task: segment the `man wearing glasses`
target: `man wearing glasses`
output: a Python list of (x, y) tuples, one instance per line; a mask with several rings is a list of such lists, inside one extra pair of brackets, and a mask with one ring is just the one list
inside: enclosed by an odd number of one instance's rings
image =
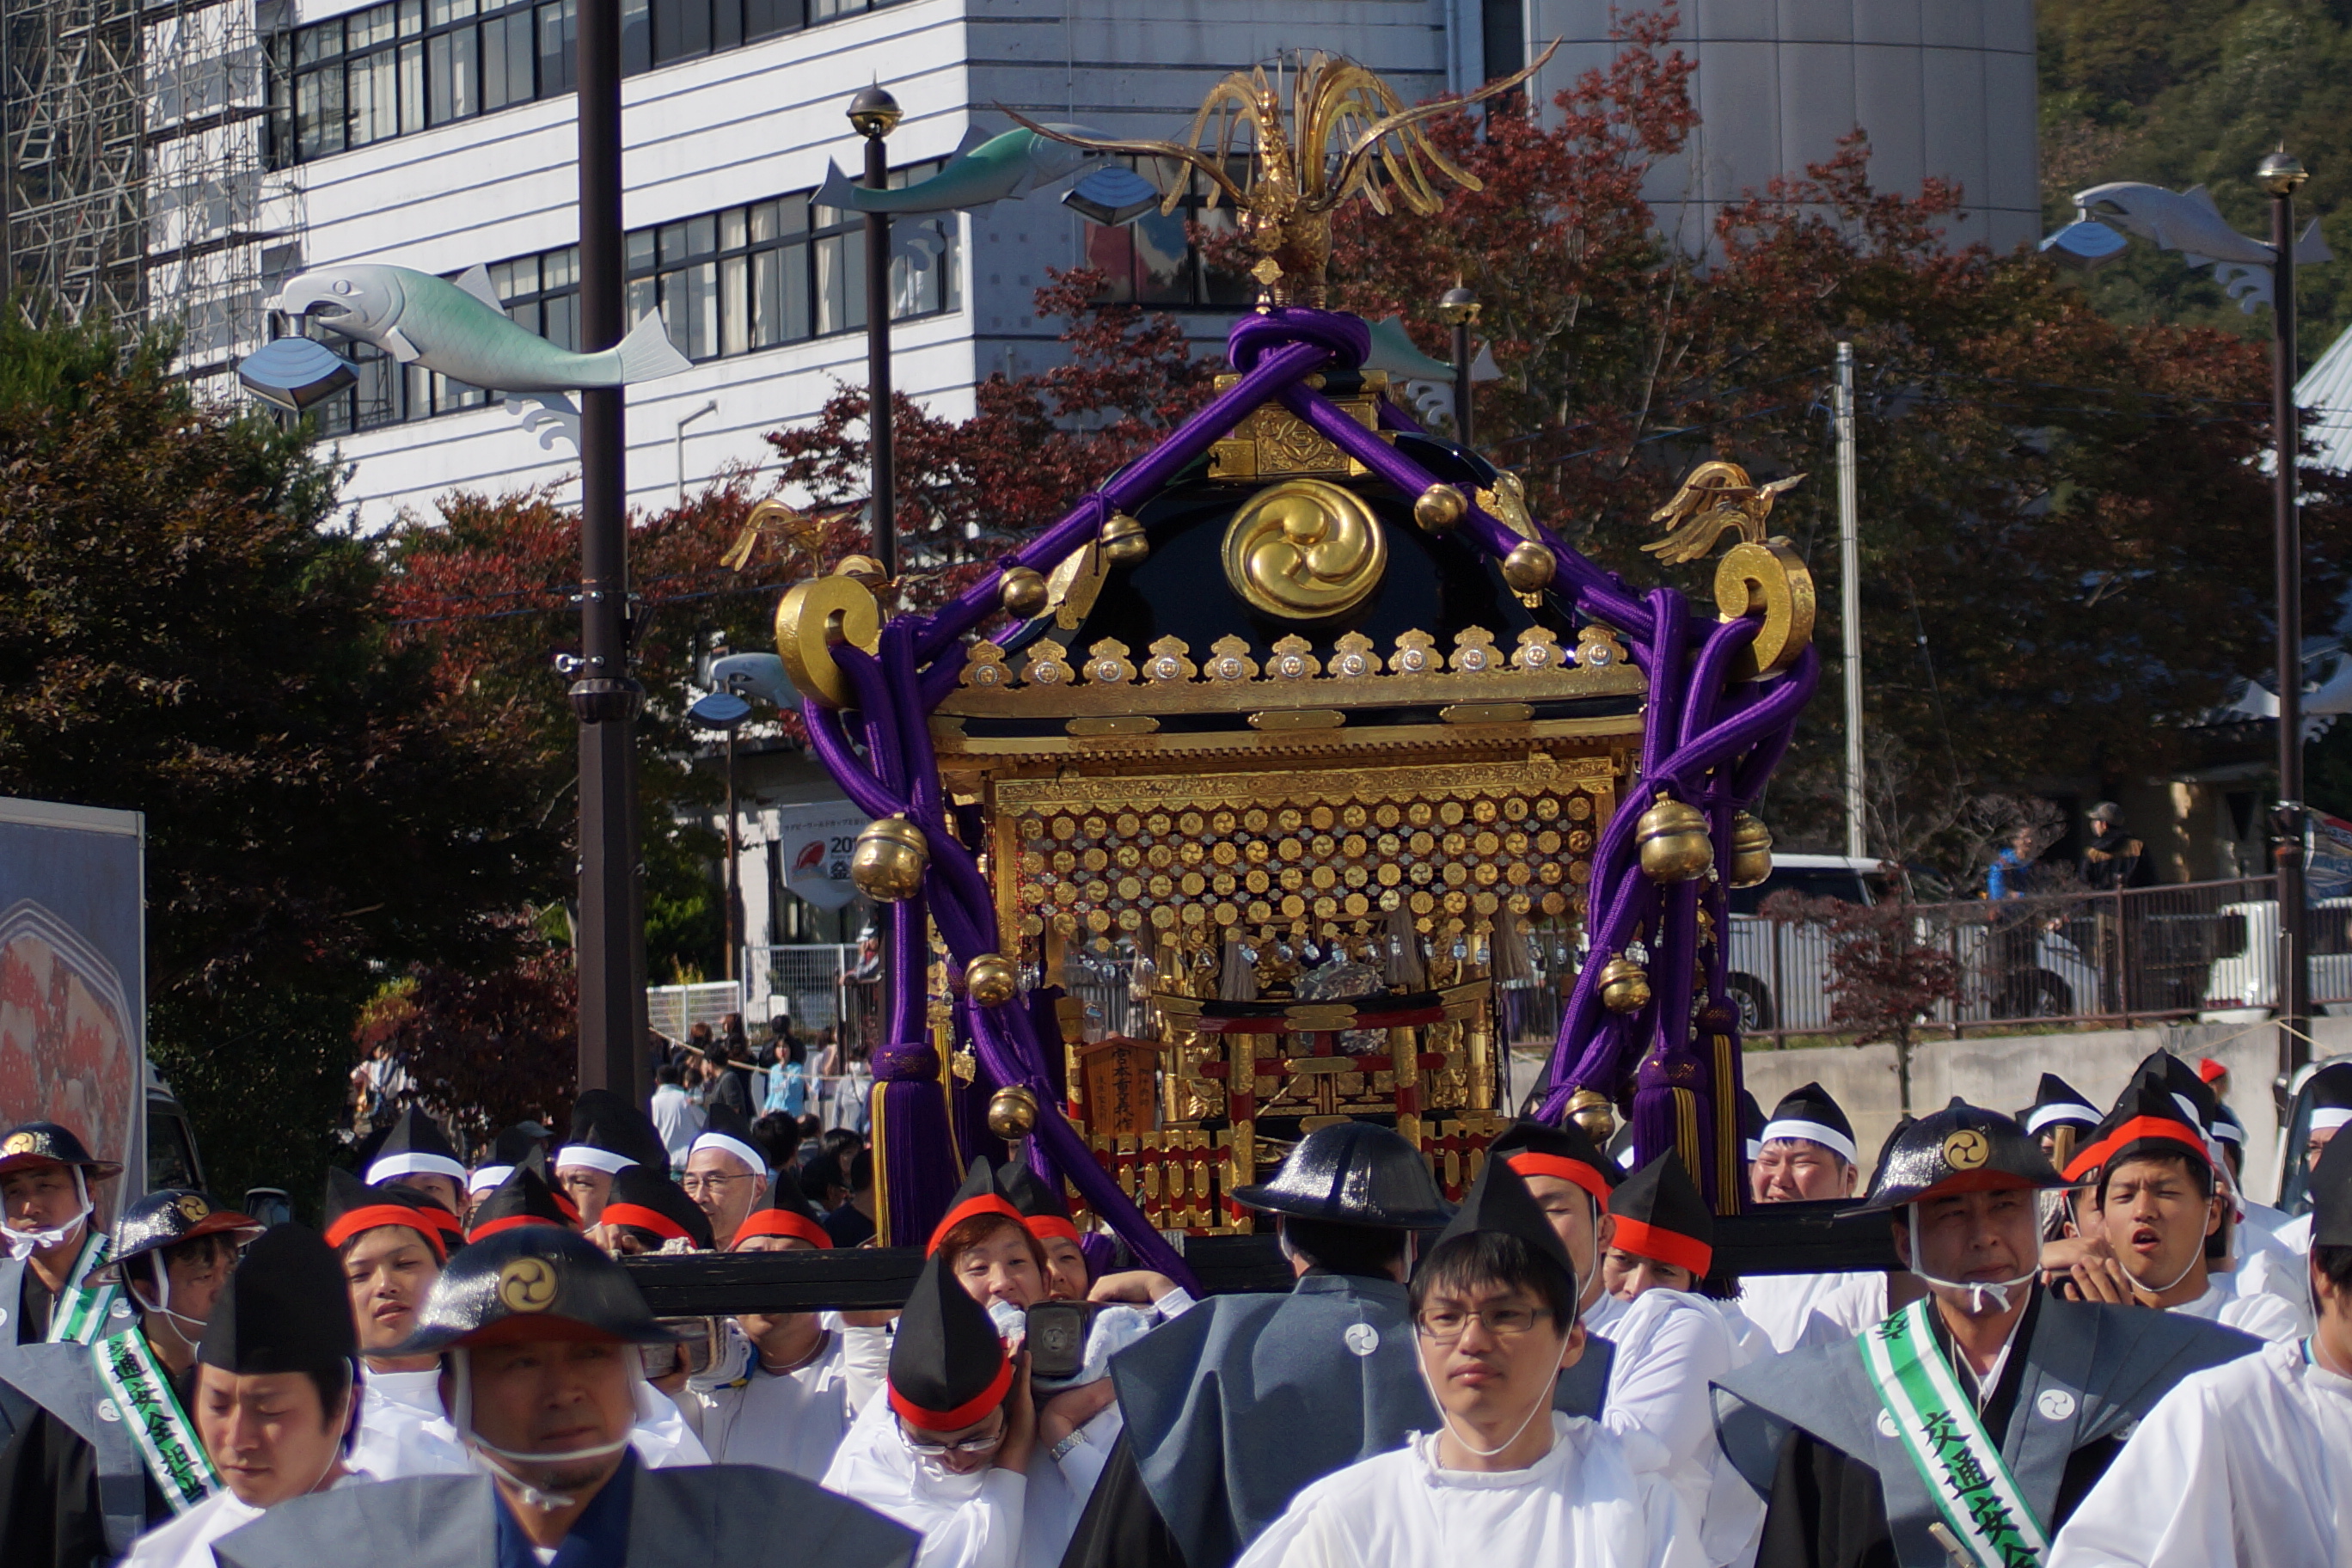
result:
[(692, 1143), (679, 1185), (709, 1219), (716, 1247), (728, 1247), (751, 1212), (761, 1204), (769, 1188), (765, 1158), (751, 1139), (749, 1128), (724, 1108), (713, 1106), (709, 1125)]

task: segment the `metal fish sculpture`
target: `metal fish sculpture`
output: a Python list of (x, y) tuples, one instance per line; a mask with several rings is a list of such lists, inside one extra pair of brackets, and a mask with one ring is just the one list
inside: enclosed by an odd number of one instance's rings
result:
[(569, 352), (515, 324), (506, 315), (480, 267), (454, 282), (414, 269), (381, 264), (343, 264), (315, 268), (287, 281), (278, 306), (288, 316), (305, 316), (342, 335), (378, 346), (402, 363), (413, 363), (473, 386), (508, 392), (551, 392), (641, 383), (688, 370), (691, 363), (672, 345), (658, 312), (647, 313), (616, 348), (594, 354)]
[[(1023, 195), (1069, 174), (1096, 154), (1020, 128), (989, 138), (974, 127), (948, 163), (931, 177), (901, 189), (872, 190), (853, 183), (847, 174), (829, 163), (827, 175), (816, 196), (818, 204), (837, 209), (894, 216), (969, 209)], [(1100, 136), (1084, 127), (1056, 123), (1048, 128), (1077, 136)]]

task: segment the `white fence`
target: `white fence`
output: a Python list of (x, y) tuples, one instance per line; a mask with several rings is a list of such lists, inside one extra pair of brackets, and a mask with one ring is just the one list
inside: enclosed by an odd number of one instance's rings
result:
[(744, 956), (744, 1014), (746, 1028), (756, 1033), (779, 1013), (789, 1012), (796, 1037), (810, 1042), (829, 1028), (845, 1046), (877, 1044), (881, 971), (878, 952), (862, 951), (857, 944), (801, 944), (747, 948)]
[(672, 1040), (684, 1040), (693, 1024), (708, 1024), (715, 1034), (726, 1015), (742, 1013), (742, 989), (739, 982), (647, 987), (648, 1025), (652, 1030)]

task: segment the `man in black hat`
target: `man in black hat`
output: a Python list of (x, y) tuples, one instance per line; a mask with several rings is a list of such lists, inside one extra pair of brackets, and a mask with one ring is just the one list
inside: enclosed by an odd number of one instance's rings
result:
[(436, 1200), (400, 1183), (371, 1187), (341, 1168), (329, 1170), (324, 1241), (337, 1254), (366, 1373), (352, 1456), (354, 1467), (382, 1480), (411, 1474), (456, 1472), (466, 1468), (463, 1454), (445, 1433), (437, 1391), (437, 1364), (433, 1357), (401, 1357), (395, 1352), (409, 1337), (448, 1255), (440, 1221), (448, 1218)]
[(222, 1487), (202, 1502), (140, 1538), (123, 1568), (213, 1568), (212, 1543), (293, 1497), (371, 1479), (352, 1473), (344, 1461), (354, 1426), (356, 1335), (351, 1315), (341, 1310), (345, 1286), (335, 1253), (317, 1233), (289, 1222), (265, 1233), (240, 1258), (208, 1320), (197, 1358), (193, 1413), (198, 1434)]
[(2258, 1349), (2250, 1337), (2179, 1314), (2063, 1300), (2037, 1285), (2040, 1230), (2034, 1195), (2063, 1180), (2016, 1121), (1956, 1100), (1891, 1139), (1864, 1211), (1887, 1215), (1895, 1249), (1930, 1292), (1848, 1343), (1809, 1346), (1733, 1373), (1717, 1385), (1717, 1424), (1725, 1451), (1768, 1504), (1759, 1568), (1848, 1568), (1893, 1563), (1910, 1568), (2036, 1561), (2116, 1454), (2128, 1427), (2185, 1375)]
[(570, 1140), (557, 1150), (552, 1163), (556, 1184), (576, 1209), (580, 1225), (594, 1226), (609, 1194), (614, 1174), (634, 1163), (662, 1173), (668, 1170), (668, 1153), (649, 1117), (620, 1096), (605, 1089), (586, 1089), (575, 1100)]
[[(1621, 1172), (1573, 1121), (1556, 1127), (1523, 1119), (1509, 1125), (1487, 1149), (1488, 1161), (1503, 1161), (1518, 1174), (1562, 1246), (1580, 1283), (1578, 1308), (1580, 1321), (1598, 1310), (1622, 1306), (1606, 1294), (1600, 1262), (1614, 1230), (1607, 1205)], [(1589, 1334), (1582, 1354), (1560, 1374), (1556, 1393), (1558, 1408), (1568, 1414), (1601, 1417), (1612, 1379), (1614, 1343), (1601, 1331)]]
[[(121, 1175), (121, 1164), (94, 1158), (71, 1129), (37, 1121), (16, 1127), (0, 1138), (0, 1240), (6, 1247), (0, 1258), (0, 1341), (18, 1344), (70, 1341), (81, 1343), (127, 1326), (131, 1311), (115, 1287), (97, 1279), (108, 1257), (107, 1233), (94, 1223), (91, 1186)], [(5, 1398), (0, 1398), (0, 1438), (13, 1426)], [(0, 1357), (0, 1379), (5, 1376), (5, 1357)]]
[(2311, 1178), (2316, 1220), (2308, 1279), (2320, 1307), (2316, 1328), (2308, 1340), (2272, 1343), (2260, 1352), (2182, 1379), (2155, 1407), (2053, 1543), (2049, 1568), (2200, 1568), (2217, 1563), (2321, 1563), (2341, 1562), (2346, 1548), (2344, 1520), (2352, 1507), (2352, 1140), (2324, 1153)]
[(1440, 1228), (1452, 1217), (1423, 1156), (1393, 1131), (1349, 1121), (1309, 1131), (1270, 1181), (1234, 1192), (1235, 1201), (1272, 1215), (1298, 1281), (1288, 1296), (1223, 1295), (1199, 1304), (1113, 1358), (1111, 1364), (1126, 1429), (1097, 1484), (1064, 1562), (1066, 1568), (1226, 1568), (1307, 1483), (1361, 1458), (1402, 1446), (1408, 1432), (1429, 1429), (1436, 1415), (1416, 1368), (1405, 1288), (1412, 1232)]
[(313, 1494), (287, 1502), (213, 1545), (219, 1568), (307, 1568), (345, 1559), (363, 1542), (366, 1562), (433, 1568), (562, 1562), (565, 1568), (656, 1568), (824, 1563), (830, 1568), (883, 1568), (908, 1562), (913, 1537), (856, 1504), (772, 1470), (706, 1466), (645, 1469), (630, 1449), (641, 1345), (673, 1343), (619, 1265), (576, 1234), (550, 1225), (518, 1226), (468, 1245), (438, 1279), (406, 1352), (440, 1356), (443, 1401), (462, 1440), (486, 1475), (419, 1477)]
[(1461, 1210), (1415, 1272), (1410, 1293), (1420, 1366), (1439, 1411), (1438, 1429), (1403, 1448), (1360, 1461), (1309, 1485), (1242, 1556), (1240, 1568), (1370, 1568), (1394, 1563), (1523, 1563), (1696, 1564), (1699, 1560), (1673, 1490), (1655, 1474), (1634, 1474), (1621, 1446), (1592, 1423), (1556, 1409), (1556, 1384), (1587, 1345), (1578, 1317), (1578, 1279), (1567, 1250), (1509, 1162), (1490, 1158)]
[[(1761, 1130), (1750, 1165), (1750, 1196), (1759, 1204), (1852, 1199), (1860, 1175), (1858, 1149), (1851, 1121), (1836, 1100), (1817, 1082), (1808, 1082), (1781, 1099)], [(1813, 1339), (1848, 1340), (1887, 1311), (1887, 1278), (1882, 1270), (1847, 1272), (1759, 1275), (1743, 1279), (1738, 1309), (1769, 1338), (1774, 1350), (1784, 1352)]]
[(422, 1110), (412, 1104), (403, 1110), (376, 1149), (363, 1177), (370, 1185), (398, 1182), (426, 1194), (455, 1217), (466, 1208), (467, 1169), (440, 1125)]
[(518, 1166), (535, 1161), (543, 1173), (550, 1133), (540, 1122), (526, 1121), (501, 1131), (492, 1142), (486, 1163), (472, 1168), (467, 1182), (467, 1212), (465, 1217), (470, 1222), (472, 1207), (477, 1206), (487, 1194), (503, 1184)]
[(2018, 1118), (2028, 1135), (2034, 1138), (2054, 1166), (2063, 1171), (2070, 1163), (2076, 1148), (2084, 1142), (2103, 1118), (2082, 1093), (2054, 1073), (2041, 1073), (2034, 1101)]
[(703, 1207), (664, 1173), (635, 1164), (615, 1173), (597, 1225), (591, 1230), (589, 1237), (616, 1257), (664, 1252), (712, 1250), (714, 1238), (709, 1216)]
[(69, 1342), (16, 1347), (8, 1378), (38, 1409), (0, 1455), (0, 1540), (8, 1545), (7, 1568), (88, 1568), (93, 1560), (119, 1558), (139, 1534), (203, 1502), (219, 1486), (189, 1414), (197, 1350), (214, 1306), (228, 1279), (238, 1246), (263, 1228), (247, 1215), (217, 1208), (196, 1192), (163, 1188), (131, 1204), (117, 1223), (108, 1270), (119, 1278), (140, 1320), (86, 1346)]

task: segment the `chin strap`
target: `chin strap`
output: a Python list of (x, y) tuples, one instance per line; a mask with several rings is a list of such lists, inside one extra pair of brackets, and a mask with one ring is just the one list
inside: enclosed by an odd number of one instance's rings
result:
[(0, 1227), (0, 1240), (5, 1240), (8, 1256), (12, 1261), (22, 1261), (35, 1252), (55, 1248), (70, 1240), (94, 1211), (81, 1167), (68, 1166), (72, 1173), (79, 1206), (74, 1215), (58, 1226), (42, 1230), (22, 1230)]
[(1439, 1397), (1437, 1389), (1416, 1346), (1414, 1358), (1417, 1369), (1448, 1433), (1468, 1452), (1481, 1458), (1490, 1458), (1504, 1452), (1517, 1443), (1538, 1415), (1548, 1410), (1551, 1405), (1559, 1377), (1558, 1368), (1547, 1383), (1538, 1400), (1507, 1438), (1493, 1447), (1481, 1447), (1468, 1439)]
[(578, 1499), (541, 1489), (520, 1477), (499, 1459), (531, 1465), (558, 1465), (609, 1457), (629, 1447), (630, 1435), (626, 1433), (617, 1441), (559, 1453), (538, 1453), (509, 1450), (488, 1444), (471, 1426), (470, 1351), (459, 1346), (453, 1351), (456, 1407), (452, 1416), (458, 1436), (472, 1457), (486, 1468), (515, 1488), (525, 1504), (547, 1512), (573, 1507)]
[(147, 1254), (152, 1260), (152, 1272), (161, 1291), (161, 1300), (151, 1304), (141, 1293), (137, 1282), (125, 1277), (125, 1288), (142, 1311), (152, 1313), (165, 1320), (165, 1326), (191, 1350), (199, 1346), (206, 1327), (206, 1321), (173, 1310), (169, 1307), (170, 1290), (169, 1273), (159, 1254)]
[(2011, 1290), (2032, 1282), (2039, 1273), (2039, 1266), (2018, 1277), (2000, 1281), (1962, 1281), (1945, 1279), (1927, 1273), (1921, 1265), (1919, 1255), (1919, 1205), (1916, 1203), (1908, 1205), (1910, 1220), (1907, 1229), (1907, 1262), (1910, 1271), (1930, 1286), (1968, 1292), (1967, 1313), (1972, 1317), (1987, 1315), (1986, 1300), (1992, 1301), (1991, 1313), (2006, 1312), (2011, 1305)]

